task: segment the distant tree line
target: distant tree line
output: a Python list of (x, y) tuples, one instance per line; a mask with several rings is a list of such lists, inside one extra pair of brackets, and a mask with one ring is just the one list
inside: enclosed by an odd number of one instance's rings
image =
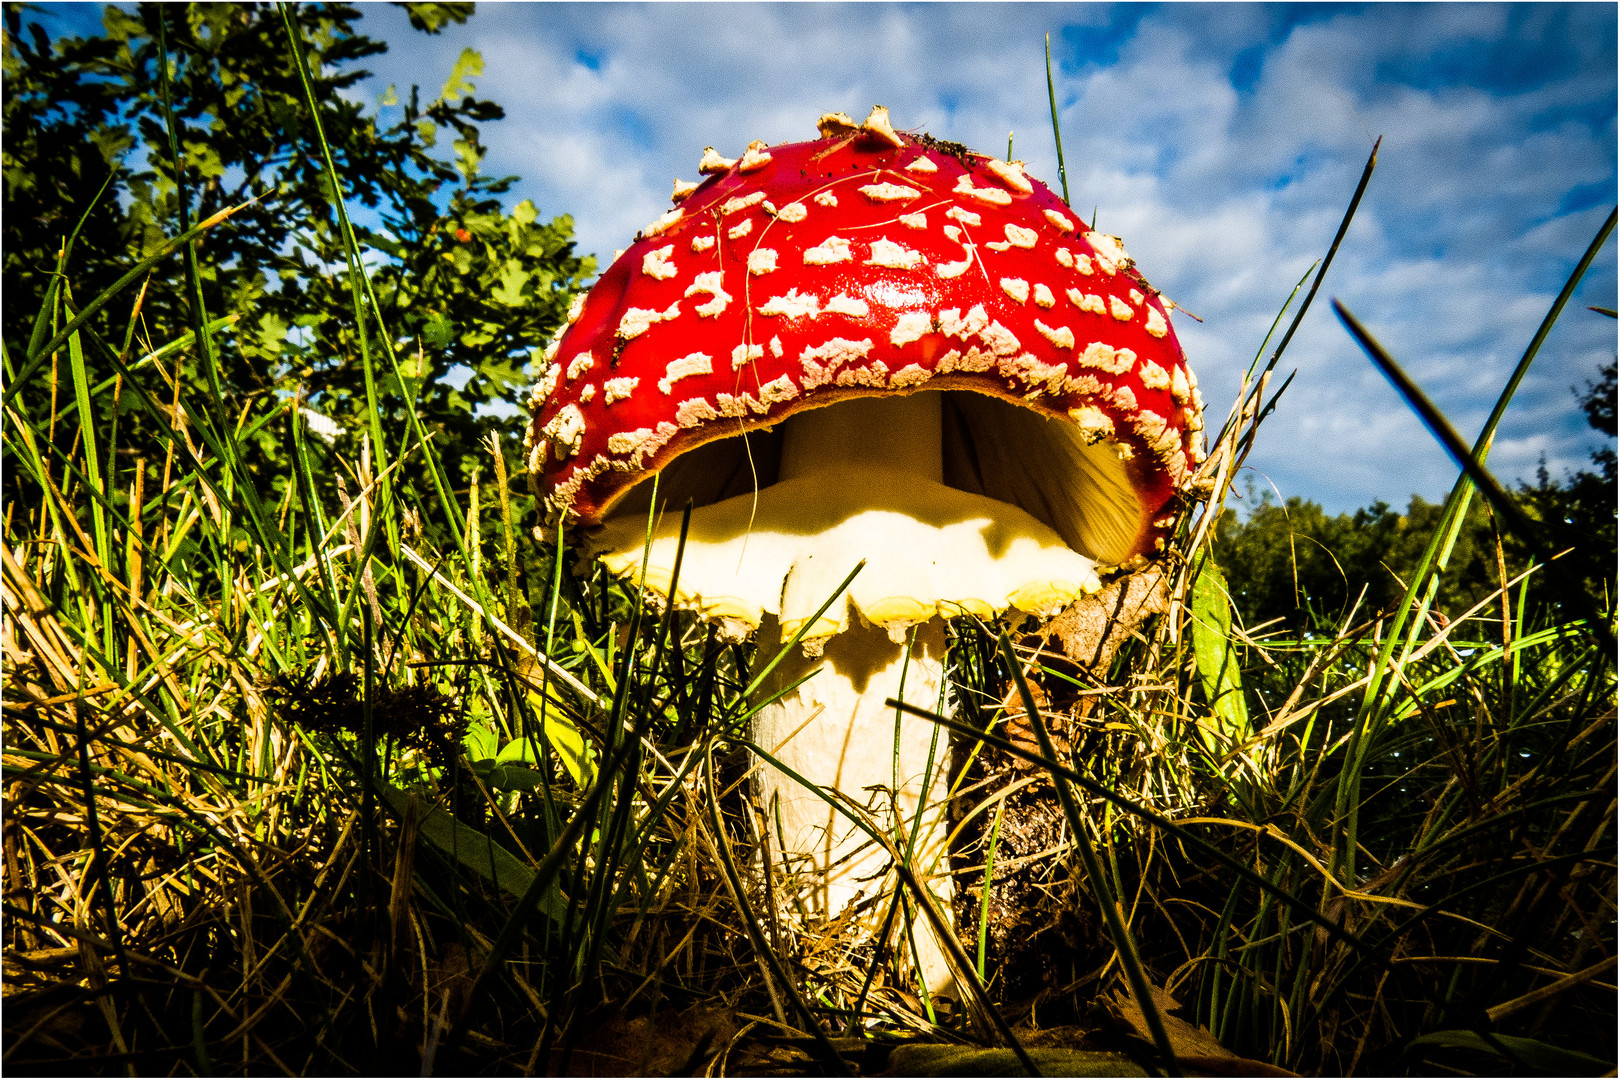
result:
[[(1250, 628), (1266, 623), (1291, 630), (1338, 627), (1359, 599), (1358, 621), (1396, 608), (1442, 513), (1442, 506), (1414, 495), (1403, 514), (1381, 501), (1350, 513), (1328, 515), (1319, 504), (1294, 495), (1278, 505), (1267, 495), (1254, 502), (1246, 519), (1229, 507), (1218, 526), (1215, 551), (1239, 613)], [(1599, 565), (1613, 567), (1616, 562), (1616, 365), (1611, 363), (1577, 395), (1591, 426), (1610, 441), (1592, 454), (1592, 467), (1556, 480), (1543, 463), (1534, 484), (1521, 485), (1516, 494), (1533, 519), (1564, 522), (1593, 545)], [(1523, 543), (1499, 527), (1484, 500), (1473, 498), (1436, 600), (1436, 610), (1454, 618), (1499, 588), (1504, 566), (1511, 579), (1530, 562)], [(1614, 610), (1615, 578), (1575, 580), (1557, 563), (1533, 576), (1529, 602), (1542, 613), (1557, 614), (1569, 589), (1584, 589), (1597, 599), (1601, 610)]]

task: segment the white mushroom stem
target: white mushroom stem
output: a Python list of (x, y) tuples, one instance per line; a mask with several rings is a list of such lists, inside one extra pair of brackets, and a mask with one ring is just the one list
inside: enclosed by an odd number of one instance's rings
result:
[[(900, 582), (889, 582), (891, 595), (866, 605), (921, 624), (908, 634), (904, 622), (850, 628), (830, 639), (819, 659), (793, 649), (772, 672), (766, 694), (809, 676), (787, 696), (761, 710), (754, 722), (754, 741), (811, 784), (843, 793), (869, 812), (869, 823), (889, 834), (897, 850), (906, 851), (911, 830), (918, 830), (911, 865), (948, 919), (953, 906), (944, 816), (949, 764), (948, 740), (935, 725), (885, 705), (891, 697), (931, 710), (943, 710), (945, 642), (942, 623)], [(886, 470), (879, 483), (942, 487), (940, 395), (927, 392), (902, 399), (864, 399), (800, 414), (786, 421), (780, 476), (784, 482), (829, 471), (846, 474), (879, 462)], [(760, 767), (754, 789), (773, 832), (772, 847), (805, 865), (805, 880), (823, 915), (836, 916), (863, 892), (869, 897), (884, 888), (889, 859), (885, 851), (825, 799), (767, 764)], [(952, 979), (943, 951), (926, 920), (918, 918), (913, 927), (922, 977), (932, 994), (945, 990)], [(762, 631), (757, 663), (763, 665), (779, 651), (784, 628), (778, 623), (776, 639)], [(878, 533), (865, 537), (873, 556), (904, 537)], [(842, 575), (854, 566), (833, 562), (827, 569)], [(845, 558), (873, 557), (846, 550)]]
[[(899, 696), (925, 709), (943, 708), (944, 619), (965, 614), (991, 619), (1012, 608), (1036, 615), (1053, 615), (1078, 594), (1099, 588), (1092, 561), (1070, 549), (1053, 529), (1009, 503), (943, 485), (940, 395), (933, 391), (902, 397), (860, 398), (795, 414), (784, 421), (784, 442), (777, 484), (694, 510), (674, 600), (740, 635), (760, 631), (760, 665), (802, 630), (802, 645), (775, 670), (767, 694), (814, 670), (805, 684), (760, 713), (754, 739), (814, 786), (836, 790), (865, 806), (901, 849), (922, 805), (923, 825), (913, 852), (913, 867), (949, 913), (950, 891), (942, 818), (948, 741), (923, 719), (897, 716), (883, 701)], [(763, 764), (755, 787), (786, 860), (803, 868), (821, 914), (835, 918), (863, 889), (869, 897), (882, 889), (887, 855), (818, 795)], [(644, 588), (661, 596), (671, 589), (681, 515), (667, 512), (655, 526), (650, 550), (644, 553), (646, 518), (638, 513), (607, 521), (588, 542), (610, 572), (636, 581), (646, 558)], [(951, 980), (939, 946), (921, 920), (916, 925), (923, 977), (932, 991), (945, 989)], [(861, 559), (867, 564), (848, 589), (817, 618), (817, 612)]]
[[(897, 698), (926, 709), (941, 710), (945, 646), (942, 622), (936, 619), (916, 628), (913, 645), (896, 644), (878, 627), (855, 627), (828, 641), (823, 657), (811, 658), (794, 648), (770, 676), (769, 694), (809, 673), (809, 677), (787, 696), (761, 710), (754, 720), (754, 741), (811, 784), (846, 795), (904, 853), (912, 829), (918, 829), (910, 865), (947, 919), (951, 918), (952, 892), (944, 816), (950, 756), (947, 734), (929, 721), (886, 707), (884, 699)], [(884, 881), (890, 858), (868, 835), (822, 797), (769, 765), (761, 764), (753, 788), (771, 830), (770, 847), (795, 874), (798, 892), (813, 912), (836, 917), (855, 899), (900, 887), (893, 876)], [(947, 990), (952, 979), (943, 951), (926, 919), (918, 915), (913, 924), (922, 977), (932, 994)], [(774, 656), (780, 645), (767, 630), (762, 632), (759, 657)], [(883, 915), (882, 904), (865, 916), (874, 931)]]

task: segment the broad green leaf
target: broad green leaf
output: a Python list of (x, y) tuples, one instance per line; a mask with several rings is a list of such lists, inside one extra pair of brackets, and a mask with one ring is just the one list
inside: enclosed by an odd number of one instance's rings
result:
[[(559, 702), (555, 698), (545, 699), (531, 690), (527, 695), (530, 706), (541, 719), (545, 737), (576, 785), (584, 787), (594, 780), (596, 772), (589, 744), (578, 727), (562, 713)], [(507, 761), (525, 761), (535, 765), (527, 740), (519, 739), (505, 747), (502, 753), (512, 752), (512, 756), (499, 758), (503, 763)]]
[[(1026, 1071), (1014, 1051), (1006, 1048), (987, 1048), (942, 1044), (914, 1044), (898, 1046), (891, 1053), (882, 1075), (903, 1076), (1025, 1076)], [(1061, 1048), (1032, 1048), (1026, 1052), (1045, 1076), (1118, 1077), (1149, 1075), (1137, 1064), (1122, 1054)]]
[(455, 332), (454, 324), (443, 314), (437, 314), (422, 326), (422, 339), (430, 348), (441, 349), (449, 345), (454, 338)]
[[(522, 897), (533, 881), (533, 870), (520, 859), (478, 830), (461, 822), (443, 809), (432, 808), (418, 821), (418, 835), (439, 850), (515, 897)], [(557, 924), (562, 922), (567, 908), (555, 879), (539, 905)], [(390, 785), (384, 787), (382, 793), (396, 813), (404, 818), (410, 797), (406, 792)], [(424, 805), (418, 800), (418, 814)]]
[(257, 336), (260, 347), (268, 353), (279, 353), (287, 337), (289, 328), (286, 322), (278, 313), (271, 311), (260, 317), (257, 323)]
[(1470, 1030), (1447, 1030), (1425, 1034), (1414, 1039), (1406, 1046), (1409, 1054), (1417, 1047), (1428, 1046), (1463, 1049), (1487, 1053), (1501, 1057), (1503, 1050), (1535, 1072), (1547, 1075), (1585, 1076), (1613, 1075), (1614, 1064), (1589, 1055), (1555, 1046), (1535, 1039), (1505, 1035), (1494, 1035), (1490, 1038), (1500, 1045), (1500, 1049), (1478, 1033)]
[(543, 774), (537, 770), (513, 765), (499, 765), (490, 769), (484, 776), (485, 781), (493, 788), (503, 791), (533, 791), (541, 787), (544, 780)]
[(1231, 636), (1231, 608), (1225, 580), (1213, 562), (1207, 559), (1192, 587), (1190, 601), (1195, 660), (1205, 693), (1216, 715), (1230, 734), (1241, 737), (1249, 733), (1249, 719), (1244, 698), (1236, 645)]
[[(534, 764), (538, 762), (535, 748), (527, 738), (519, 737), (511, 740), (500, 750), (495, 759), (499, 764), (516, 763), (520, 762)], [(531, 692), (529, 696), (531, 706), (539, 709), (539, 697)]]
[(498, 737), (492, 728), (485, 722), (471, 724), (461, 743), (467, 752), (469, 759), (473, 761), (494, 760), (498, 752)]
[(483, 74), (484, 62), (480, 52), (470, 48), (464, 48), (453, 68), (441, 91), (440, 100), (451, 104), (463, 97), (471, 95), (475, 89), (472, 79)]
[(502, 268), (498, 285), (490, 294), (491, 298), (502, 305), (513, 307), (519, 306), (526, 301), (523, 290), (530, 276), (516, 260), (505, 264)]

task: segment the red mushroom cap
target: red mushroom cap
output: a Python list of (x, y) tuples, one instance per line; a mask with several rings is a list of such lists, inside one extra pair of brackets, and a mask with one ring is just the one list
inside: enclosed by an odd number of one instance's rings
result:
[(1168, 523), (1166, 506), (1203, 456), (1201, 403), (1161, 298), (1138, 273), (1117, 239), (1090, 231), (1051, 190), (1010, 164), (923, 136), (895, 133), (879, 110), (859, 129), (842, 116), (823, 117), (821, 140), (767, 147), (757, 141), (735, 162), (706, 151), (701, 186), (676, 184), (677, 207), (641, 232), (573, 310), (531, 401), (530, 480), (554, 511), (585, 524), (599, 523), (635, 484), (701, 444), (777, 423), (793, 413), (852, 397), (934, 390), (973, 391), (1057, 419), (1126, 475), (1139, 503), (1134, 520), (1086, 553), (1109, 563), (1150, 551)]

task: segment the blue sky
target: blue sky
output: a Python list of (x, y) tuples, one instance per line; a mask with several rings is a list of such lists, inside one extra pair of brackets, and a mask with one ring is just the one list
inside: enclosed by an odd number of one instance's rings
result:
[[(368, 5), (361, 28), (392, 45), (361, 90), (373, 102), (388, 84), (437, 90), (464, 47), (484, 55), (478, 93), (505, 106), (507, 119), (484, 127), (489, 172), (522, 176), (510, 199), (531, 198), (544, 215), (571, 214), (582, 249), (608, 257), (666, 209), (673, 177), (693, 180), (705, 145), (733, 157), (749, 142), (811, 139), (818, 114), (887, 105), (896, 124), (1004, 155), (1009, 131), (1030, 173), (1058, 187), (1042, 57), (1042, 35), (1050, 33), (1072, 205), (1121, 237), (1148, 279), (1204, 322), (1177, 316), (1177, 330), (1214, 413), (1225, 414), (1243, 371), (1293, 284), (1327, 248), (1376, 136), (1383, 135), (1379, 168), (1321, 295), (1281, 365), (1299, 371), (1250, 460), (1256, 483), (1346, 510), (1381, 498), (1402, 507), (1413, 492), (1437, 499), (1451, 486), (1456, 470), (1338, 325), (1326, 301), (1338, 296), (1370, 327), (1471, 439), (1566, 276), (1616, 201), (1616, 8), (1613, 4), (1263, 5), (724, 4), (584, 5), (483, 4), (469, 23), (432, 38), (412, 31), (398, 9)], [(1616, 245), (1610, 241), (1522, 388), (1494, 447), (1492, 465), (1505, 477), (1530, 477), (1543, 457), (1555, 475), (1584, 465), (1595, 442), (1571, 392), (1616, 355), (1616, 323), (1585, 308), (1616, 305)]]

